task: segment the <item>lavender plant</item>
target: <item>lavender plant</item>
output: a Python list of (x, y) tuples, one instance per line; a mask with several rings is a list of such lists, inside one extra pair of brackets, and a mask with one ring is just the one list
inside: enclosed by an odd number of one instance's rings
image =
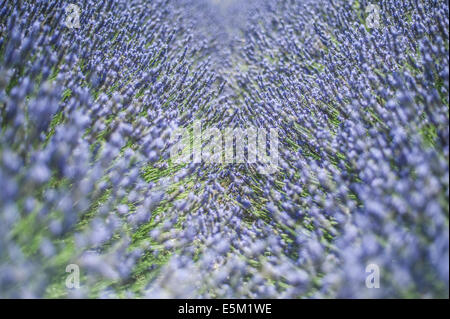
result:
[[(165, 0), (84, 1), (76, 3), (80, 16), (68, 1), (1, 0), (0, 5), (0, 243), (0, 298), (449, 298), (449, 124), (448, 103), (449, 77), (448, 1), (380, 1), (374, 14), (370, 1), (317, 0), (259, 1)], [(262, 174), (255, 163), (177, 163), (171, 157), (171, 136), (179, 127), (194, 131), (194, 121), (201, 121), (205, 127), (278, 129), (278, 169), (272, 174)], [(79, 266), (80, 285), (67, 285), (67, 265)], [(380, 279), (369, 281), (374, 264)]]

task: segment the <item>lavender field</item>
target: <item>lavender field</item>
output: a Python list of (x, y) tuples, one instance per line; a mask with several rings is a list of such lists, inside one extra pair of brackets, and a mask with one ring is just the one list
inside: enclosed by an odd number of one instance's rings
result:
[[(0, 298), (449, 298), (449, 2), (437, 0), (224, 0), (0, 0)], [(268, 172), (260, 152), (253, 161), (252, 128), (258, 133), (258, 147), (266, 146), (273, 168)], [(235, 132), (234, 137), (197, 135), (199, 124), (203, 131)], [(225, 153), (238, 156), (241, 145), (244, 157), (230, 162)], [(183, 145), (177, 132), (186, 132)], [(187, 154), (182, 160), (174, 155)]]

